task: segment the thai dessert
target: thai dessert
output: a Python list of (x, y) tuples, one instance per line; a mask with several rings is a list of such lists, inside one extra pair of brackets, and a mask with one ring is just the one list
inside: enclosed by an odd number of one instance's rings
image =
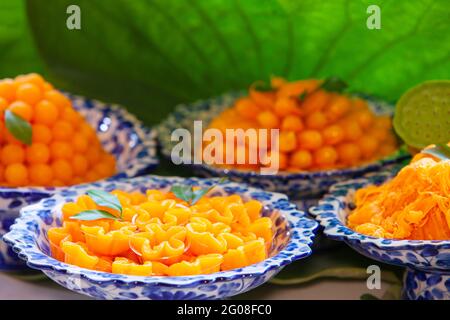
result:
[(27, 186), (64, 186), (93, 181), (112, 176), (116, 170), (116, 162), (115, 157), (104, 150), (94, 130), (78, 111), (74, 109), (71, 100), (37, 74), (18, 75), (15, 79), (4, 79), (0, 81), (0, 186), (14, 187)]

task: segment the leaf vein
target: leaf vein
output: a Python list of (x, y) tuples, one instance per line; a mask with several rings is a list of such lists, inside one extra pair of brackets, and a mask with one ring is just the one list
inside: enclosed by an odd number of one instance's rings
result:
[[(216, 26), (210, 18), (198, 4), (196, 0), (189, 0), (192, 6), (198, 13), (201, 18), (214, 34), (218, 42), (222, 47), (227, 58), (232, 66), (235, 70), (235, 72), (241, 74), (239, 66), (238, 68), (238, 63), (231, 51), (231, 50), (227, 43), (220, 32)], [(235, 77), (238, 79), (241, 77)]]
[(256, 58), (258, 67), (257, 71), (262, 70), (264, 66), (263, 67), (263, 62), (261, 52), (261, 45), (252, 26), (251, 22), (249, 18), (246, 13), (239, 4), (239, 0), (234, 0), (235, 7), (240, 17), (243, 21), (246, 28), (247, 32), (251, 39)]
[(418, 19), (416, 23), (410, 31), (404, 34), (399, 36), (382, 46), (375, 52), (371, 55), (361, 64), (355, 68), (350, 72), (346, 78), (349, 82), (352, 78), (353, 79), (369, 65), (382, 56), (390, 49), (396, 45), (414, 35), (418, 30), (423, 20), (427, 14), (435, 3), (434, 0), (431, 0), (425, 9), (422, 14)]

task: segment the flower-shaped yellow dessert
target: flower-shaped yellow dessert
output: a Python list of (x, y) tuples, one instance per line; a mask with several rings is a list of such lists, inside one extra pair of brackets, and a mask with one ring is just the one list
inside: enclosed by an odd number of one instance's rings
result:
[(147, 190), (146, 194), (125, 192), (117, 190), (110, 193), (92, 190), (81, 196), (74, 202), (66, 203), (62, 208), (63, 226), (49, 229), (48, 234), (52, 255), (56, 259), (85, 268), (108, 272), (132, 275), (153, 276), (173, 276), (205, 274), (242, 267), (259, 262), (267, 258), (267, 252), (272, 240), (272, 220), (261, 216), (262, 204), (255, 200), (245, 201), (238, 195), (208, 197), (204, 196), (210, 189), (193, 188), (189, 186), (173, 186), (169, 193), (158, 190)]

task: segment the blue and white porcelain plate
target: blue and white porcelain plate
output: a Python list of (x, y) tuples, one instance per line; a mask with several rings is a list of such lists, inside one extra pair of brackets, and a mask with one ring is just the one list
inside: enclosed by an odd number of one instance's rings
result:
[[(400, 162), (410, 157), (405, 151), (401, 150), (390, 156), (375, 162), (345, 169), (309, 172), (293, 173), (280, 172), (276, 175), (262, 175), (257, 172), (221, 168), (204, 164), (196, 164), (188, 165), (196, 174), (206, 177), (225, 176), (234, 181), (246, 183), (255, 187), (270, 191), (285, 193), (294, 199), (316, 199), (325, 193), (330, 186), (338, 182), (362, 176), (366, 173), (380, 171)], [(173, 113), (159, 125), (155, 128), (158, 133), (158, 139), (161, 145), (161, 152), (166, 158), (171, 158), (172, 149), (179, 141), (171, 141), (171, 135), (174, 130), (180, 128), (185, 128), (193, 133), (194, 121), (203, 120), (203, 129), (206, 129), (210, 122), (224, 110), (232, 106), (236, 100), (244, 94), (236, 91), (236, 93), (227, 93), (218, 97), (189, 104), (178, 105)], [(370, 107), (377, 115), (392, 115), (394, 107), (386, 102), (370, 97), (359, 95), (366, 99)]]
[[(156, 132), (144, 126), (136, 117), (129, 113), (121, 106), (108, 104), (73, 95), (68, 95), (72, 102), (75, 109), (81, 113), (89, 124), (95, 129), (104, 149), (115, 156), (117, 163), (117, 174), (107, 180), (115, 180), (123, 178), (129, 178), (147, 174), (157, 166), (158, 160), (156, 153)], [(36, 187), (26, 187), (12, 188), (0, 187), (0, 269), (15, 269), (23, 267), (23, 262), (14, 255), (8, 247), (1, 241), (1, 237), (9, 230), (9, 226), (16, 217), (18, 217), (20, 208), (67, 188), (67, 187), (54, 188)]]
[(395, 176), (399, 168), (394, 170), (371, 174), (361, 178), (339, 183), (331, 187), (329, 192), (317, 205), (310, 208), (310, 212), (323, 226), (325, 235), (334, 240), (343, 241), (360, 253), (378, 261), (395, 265), (407, 267), (408, 271), (405, 277), (404, 297), (410, 299), (450, 299), (450, 240), (403, 240), (376, 238), (359, 233), (346, 226), (347, 217), (354, 207), (354, 195), (356, 190), (371, 184), (379, 185)]
[(68, 201), (72, 201), (80, 195), (93, 188), (109, 191), (116, 189), (127, 191), (142, 191), (151, 188), (169, 191), (172, 184), (181, 184), (197, 185), (203, 187), (217, 185), (218, 179), (207, 179), (146, 176), (122, 181), (100, 182), (87, 186), (81, 185), (22, 209), (21, 214), (4, 238), (30, 267), (41, 270), (48, 276), (61, 285), (76, 292), (100, 299), (219, 299), (239, 294), (256, 287), (267, 281), (288, 264), (296, 260), (304, 258), (311, 254), (310, 245), (318, 224), (313, 220), (308, 218), (291, 203), (285, 195), (267, 192), (240, 184), (230, 182), (222, 184), (211, 191), (210, 196), (219, 195), (240, 194), (244, 200), (255, 199), (263, 203), (263, 215), (272, 218), (274, 235), (273, 244), (269, 251), (269, 258), (259, 263), (233, 270), (204, 275), (171, 277), (154, 276), (150, 277), (131, 276), (94, 271), (61, 262), (51, 257), (47, 235), (47, 230), (52, 227), (61, 225), (61, 206)]

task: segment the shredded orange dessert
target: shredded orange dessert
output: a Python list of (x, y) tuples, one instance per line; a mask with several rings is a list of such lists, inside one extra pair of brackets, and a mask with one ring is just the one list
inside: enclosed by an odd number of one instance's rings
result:
[(70, 99), (56, 89), (40, 75), (32, 73), (18, 76), (14, 79), (0, 79), (0, 186), (12, 187), (33, 186), (67, 186), (100, 180), (114, 175), (116, 171), (116, 160), (113, 155), (104, 149), (95, 130), (74, 107)]
[(357, 191), (355, 197), (356, 209), (348, 216), (348, 226), (358, 232), (371, 236), (384, 238), (422, 240), (445, 240), (450, 239), (450, 160), (440, 160), (434, 157), (420, 153), (415, 156), (409, 165), (403, 168), (396, 177), (380, 186), (368, 186)]
[(244, 201), (239, 195), (203, 197), (194, 204), (178, 198), (171, 192), (164, 192), (157, 190), (147, 190), (146, 194), (134, 192), (130, 193), (116, 190), (105, 194), (116, 198), (120, 211), (104, 206), (105, 200), (100, 205), (95, 202), (95, 196), (82, 195), (74, 202), (66, 203), (62, 208), (63, 226), (49, 229), (48, 234), (52, 256), (60, 261), (90, 269), (121, 274), (148, 276), (173, 276), (205, 274), (247, 266), (261, 261), (267, 258), (267, 252), (272, 240), (272, 219), (261, 216), (262, 203), (255, 200)]

